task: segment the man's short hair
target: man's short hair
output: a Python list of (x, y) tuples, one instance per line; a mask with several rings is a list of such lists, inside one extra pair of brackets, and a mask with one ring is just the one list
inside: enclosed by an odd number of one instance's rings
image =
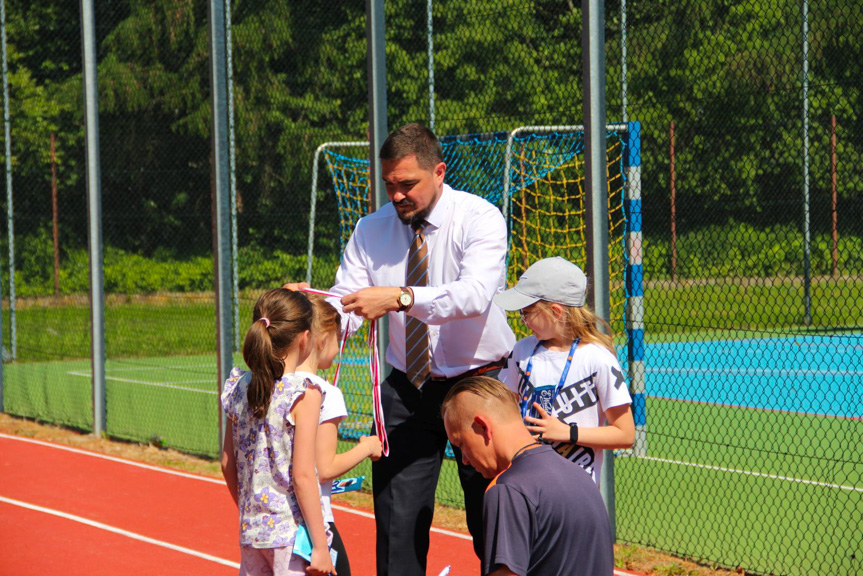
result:
[(458, 395), (469, 394), (481, 400), (485, 406), (499, 418), (504, 421), (515, 419), (520, 420), (521, 416), (516, 395), (505, 385), (497, 379), (485, 376), (472, 376), (464, 379), (456, 383), (448, 392), (441, 407), (441, 415), (445, 418), (447, 412), (453, 405)]
[(431, 172), (439, 163), (443, 162), (443, 154), (441, 145), (437, 137), (430, 129), (419, 123), (410, 123), (391, 132), (381, 147), (379, 156), (381, 160), (399, 160), (411, 155), (416, 155), (417, 161), (420, 167)]

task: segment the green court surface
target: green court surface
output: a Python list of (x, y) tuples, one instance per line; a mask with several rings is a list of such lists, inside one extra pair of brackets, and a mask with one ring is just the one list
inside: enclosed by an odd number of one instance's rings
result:
[(853, 573), (861, 568), (858, 556), (863, 543), (863, 454), (863, 428), (859, 419), (798, 414), (648, 398), (648, 448), (646, 458), (617, 457), (615, 469), (618, 538), (702, 558), (727, 566), (745, 565), (764, 572), (788, 574)]
[[(219, 446), (218, 415), (219, 405), (215, 355), (121, 360), (107, 360), (106, 365), (106, 408), (105, 431), (111, 437), (152, 443), (196, 454), (216, 456)], [(91, 367), (88, 360), (46, 362), (8, 363), (4, 365), (4, 410), (8, 412), (88, 430), (93, 427), (91, 380)]]

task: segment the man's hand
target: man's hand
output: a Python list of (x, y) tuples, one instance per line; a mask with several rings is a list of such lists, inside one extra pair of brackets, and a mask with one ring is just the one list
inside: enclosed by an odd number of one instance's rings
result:
[(342, 297), (341, 302), (343, 306), (343, 311), (347, 313), (354, 313), (368, 320), (375, 320), (383, 316), (388, 312), (399, 310), (398, 298), (401, 293), (400, 287), (368, 287)]
[(292, 283), (287, 283), (282, 286), (282, 288), (287, 289), (293, 291), (300, 291), (304, 289), (310, 288), (310, 284), (306, 282), (294, 282)]

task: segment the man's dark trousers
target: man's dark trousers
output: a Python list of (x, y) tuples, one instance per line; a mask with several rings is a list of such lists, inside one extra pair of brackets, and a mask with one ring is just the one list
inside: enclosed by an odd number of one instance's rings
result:
[[(408, 381), (405, 373), (394, 369), (381, 386), (381, 395), (390, 450), (390, 455), (372, 464), (374, 504), (377, 535), (377, 576), (425, 576), (430, 529), (434, 511), (435, 491), (447, 442), (447, 438), (440, 412), (442, 402), (448, 391), (460, 378), (428, 381), (419, 391)], [(461, 484), (464, 492), (467, 522), (477, 557), (482, 556), (482, 497), (489, 482), (471, 467), (463, 464), (460, 451), (456, 449), (455, 454)], [(499, 372), (499, 368), (483, 373), (494, 378)]]

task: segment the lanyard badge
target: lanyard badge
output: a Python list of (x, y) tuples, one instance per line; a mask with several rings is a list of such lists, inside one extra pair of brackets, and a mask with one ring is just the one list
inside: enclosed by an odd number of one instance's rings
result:
[(572, 344), (559, 380), (558, 385), (549, 385), (537, 386), (531, 383), (531, 378), (533, 358), (542, 343), (538, 342), (529, 359), (524, 375), (524, 390), (521, 396), (521, 409), (522, 417), (541, 418), (533, 404), (538, 403), (547, 414), (552, 415), (555, 401), (566, 380), (579, 339), (577, 337)]

